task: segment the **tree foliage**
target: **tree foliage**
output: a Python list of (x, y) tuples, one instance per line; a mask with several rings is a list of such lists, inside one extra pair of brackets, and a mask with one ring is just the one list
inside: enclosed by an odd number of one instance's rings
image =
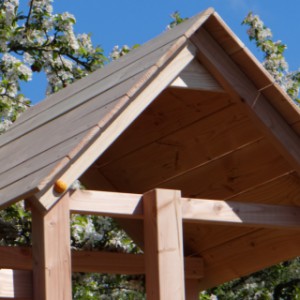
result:
[(250, 26), (247, 32), (251, 41), (254, 41), (258, 49), (260, 49), (264, 55), (263, 65), (273, 77), (278, 84), (283, 88), (292, 99), (298, 103), (299, 101), (300, 71), (289, 71), (288, 64), (284, 56), (284, 53), (287, 48), (287, 46), (279, 40), (273, 42), (271, 29), (266, 26), (265, 25), (258, 15), (254, 15), (251, 11), (243, 21), (242, 24)]
[(17, 117), (22, 112), (30, 105), (29, 99), (20, 92), (20, 82), (26, 82), (32, 79), (32, 73), (44, 71), (46, 74), (48, 82), (47, 93), (52, 93), (85, 76), (89, 73), (102, 66), (106, 59), (100, 47), (93, 47), (89, 34), (75, 34), (73, 27), (76, 21), (75, 17), (71, 14), (66, 12), (61, 14), (53, 14), (52, 0), (30, 0), (26, 11), (21, 11), (19, 4), (19, 0), (0, 0), (0, 51), (1, 55), (0, 62), (0, 120), (1, 118), (0, 130), (5, 130)]

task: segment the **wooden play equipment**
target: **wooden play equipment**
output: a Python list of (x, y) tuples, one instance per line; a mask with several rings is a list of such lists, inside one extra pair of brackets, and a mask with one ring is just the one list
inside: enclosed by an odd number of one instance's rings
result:
[[(71, 271), (135, 274), (146, 273), (147, 300), (198, 299), (199, 291), (264, 268), (300, 254), (300, 138), (300, 110), (281, 89), (214, 11), (210, 9), (152, 40), (113, 63), (51, 96), (22, 115), (9, 131), (0, 137), (0, 208), (24, 199), (32, 209), (33, 225), (33, 248), (0, 247), (0, 299), (23, 299), (48, 300), (71, 299)], [(143, 255), (81, 251), (75, 252), (70, 251), (69, 213), (106, 215), (114, 217), (144, 251)], [(74, 192), (68, 187), (78, 178), (88, 190)]]

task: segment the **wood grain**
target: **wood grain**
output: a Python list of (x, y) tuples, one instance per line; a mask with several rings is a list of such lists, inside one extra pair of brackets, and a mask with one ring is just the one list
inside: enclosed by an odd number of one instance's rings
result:
[(97, 161), (97, 165), (101, 166), (107, 164), (111, 161), (116, 160), (151, 143), (175, 132), (182, 128), (194, 123), (198, 120), (206, 118), (210, 115), (232, 104), (229, 96), (225, 94), (206, 92), (202, 91), (174, 89), (166, 88), (156, 99), (143, 113), (140, 117), (135, 120), (130, 126), (110, 147)]
[(33, 300), (32, 285), (32, 272), (30, 271), (13, 270), (5, 269), (0, 269), (0, 299), (7, 300), (11, 299), (20, 300)]
[(160, 190), (155, 190), (146, 193), (143, 197), (144, 211), (145, 258), (146, 276), (146, 293), (149, 300), (185, 299), (184, 290), (183, 251), (182, 223), (180, 201), (180, 192), (176, 191)]
[(206, 69), (195, 59), (179, 74), (179, 76), (171, 83), (170, 87), (175, 87), (189, 89), (204, 90), (216, 92), (225, 92), (221, 87)]
[[(242, 114), (236, 106), (232, 106), (218, 112), (204, 119), (184, 127), (177, 131), (154, 142), (127, 155), (100, 168), (100, 172), (110, 181), (116, 185), (119, 190), (124, 191), (136, 192), (134, 188), (139, 187), (137, 191), (141, 192), (148, 187), (155, 187), (155, 185), (174, 177), (178, 176), (195, 167), (209, 162), (244, 145), (261, 138), (261, 133), (255, 129), (246, 117)], [(116, 174), (122, 174), (118, 182)], [(126, 149), (126, 145), (121, 149)], [(147, 172), (143, 171), (147, 168)]]
[(202, 28), (193, 39), (199, 50), (199, 57), (201, 61), (215, 76), (228, 92), (231, 92), (233, 96), (239, 97), (243, 99), (249, 114), (257, 125), (261, 129), (287, 161), (300, 173), (300, 142), (299, 137), (282, 116), (258, 90), (253, 83), (238, 67), (224, 51), (220, 47), (216, 41)]
[(34, 298), (42, 300), (55, 300), (59, 299), (72, 300), (71, 266), (70, 239), (69, 201), (68, 196), (65, 196), (50, 210), (44, 215), (41, 214), (34, 201), (31, 201), (32, 221), (32, 233), (33, 275)]
[(205, 276), (201, 282), (201, 289), (206, 289), (215, 286), (233, 279), (241, 277), (283, 261), (294, 258), (299, 255), (300, 237), (299, 233), (293, 231), (271, 230), (264, 229), (266, 230), (259, 230), (252, 233), (227, 242), (215, 248), (206, 250), (201, 253), (203, 255), (206, 267), (205, 272)]
[[(145, 258), (143, 254), (131, 254), (95, 251), (78, 251), (74, 250), (71, 252), (72, 256), (72, 272), (86, 272), (118, 274), (145, 274)], [(12, 247), (0, 246), (0, 268), (7, 269), (13, 269), (31, 271), (33, 267), (32, 260), (32, 251), (31, 247)], [(185, 277), (191, 279), (198, 279), (203, 277), (203, 260), (199, 257), (185, 257)], [(1, 288), (1, 282), (0, 284), (0, 290)]]
[[(166, 68), (162, 70), (150, 84), (147, 83), (147, 88), (132, 101), (128, 103), (127, 99), (120, 100), (120, 102), (105, 120), (101, 121), (98, 125), (101, 129), (101, 134), (98, 139), (95, 140), (80, 158), (73, 162), (67, 172), (60, 178), (69, 185), (83, 173), (114, 141), (144, 110), (170, 83), (180, 72), (194, 57), (194, 47), (189, 48), (189, 44), (172, 60)], [(43, 197), (43, 201), (42, 205), (46, 208), (50, 207), (57, 201), (57, 197), (53, 197), (51, 190)], [(150, 76), (158, 69), (154, 68)], [(37, 194), (37, 198), (41, 197)]]

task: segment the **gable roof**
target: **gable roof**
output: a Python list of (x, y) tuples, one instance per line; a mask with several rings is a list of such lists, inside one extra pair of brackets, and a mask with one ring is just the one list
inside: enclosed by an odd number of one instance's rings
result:
[(67, 169), (73, 159), (89, 145), (91, 141), (101, 134), (106, 128), (159, 73), (186, 44), (189, 37), (208, 17), (213, 11), (209, 10), (200, 15), (190, 19), (182, 26), (167, 32), (118, 60), (95, 72), (89, 76), (75, 83), (28, 110), (18, 120), (5, 134), (0, 137), (0, 185), (1, 190), (0, 199), (1, 205), (6, 205), (12, 202), (34, 194), (42, 190), (52, 182), (57, 175)]
[[(171, 29), (125, 56), (51, 96), (22, 115), (9, 131), (0, 137), (0, 208), (18, 200), (32, 197), (48, 210), (61, 196), (53, 192), (53, 183), (60, 178), (69, 185), (78, 178), (90, 189), (117, 191), (128, 193), (143, 193), (155, 187), (180, 189), (185, 197), (191, 197), (288, 205), (298, 205), (300, 188), (300, 118), (299, 109), (227, 26), (212, 8)], [(201, 255), (205, 262), (205, 276), (201, 282), (203, 289), (249, 273), (299, 254), (300, 235), (295, 231), (196, 224), (184, 224), (185, 255)], [(138, 240), (143, 225), (130, 222), (122, 224)]]

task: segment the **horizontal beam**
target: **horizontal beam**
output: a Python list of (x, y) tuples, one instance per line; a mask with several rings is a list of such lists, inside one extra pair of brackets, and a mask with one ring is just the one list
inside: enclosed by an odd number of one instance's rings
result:
[[(291, 206), (270, 205), (253, 203), (245, 203), (241, 202), (204, 199), (181, 198), (183, 222), (192, 222), (253, 227), (263, 228), (300, 229), (300, 208)], [(75, 190), (70, 197), (70, 208), (72, 213), (89, 214), (95, 214), (121, 218), (143, 219), (142, 195), (136, 194), (127, 194), (111, 192), (91, 191), (87, 191)]]
[(89, 214), (107, 216), (124, 218), (139, 219), (143, 219), (143, 212), (142, 195), (137, 194), (119, 193), (97, 191), (83, 190), (76, 190), (73, 192), (71, 192), (70, 199), (70, 209), (72, 213), (83, 214)]
[[(145, 270), (144, 255), (118, 253), (114, 253), (95, 251), (76, 251), (72, 250), (72, 272), (86, 272), (118, 274), (144, 274)], [(4, 247), (0, 247), (0, 268), (31, 271), (32, 269), (32, 252), (30, 247)], [(185, 257), (185, 276), (190, 279), (203, 278), (203, 259), (196, 257)]]
[(300, 229), (300, 208), (294, 207), (276, 205), (272, 205), (249, 203), (243, 203), (231, 201), (226, 201), (202, 199), (195, 199), (183, 198), (182, 203), (183, 217), (185, 222), (195, 222), (225, 225), (229, 225), (246, 226), (262, 228)]
[(0, 299), (10, 299), (29, 300), (33, 299), (32, 288), (32, 272), (30, 271), (11, 270), (5, 269), (0, 269)]

